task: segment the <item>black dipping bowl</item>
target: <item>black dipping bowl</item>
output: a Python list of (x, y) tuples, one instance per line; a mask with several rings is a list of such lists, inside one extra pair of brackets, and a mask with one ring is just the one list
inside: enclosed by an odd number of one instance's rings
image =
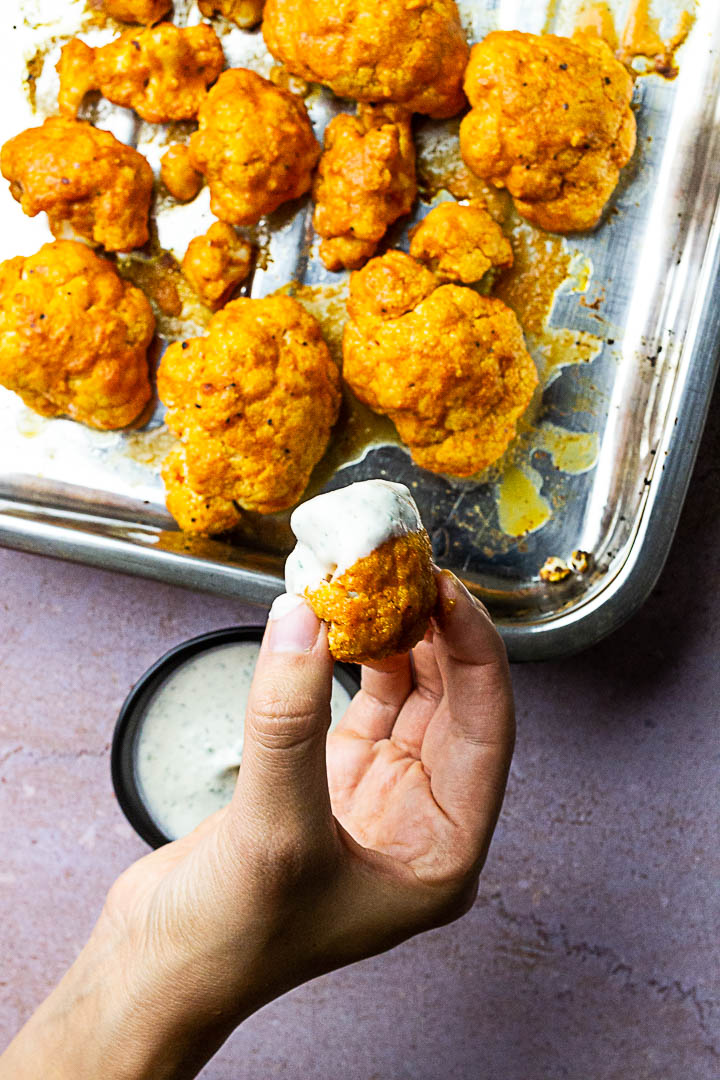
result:
[[(114, 790), (119, 803), (126, 817), (137, 833), (154, 849), (171, 841), (158, 827), (147, 809), (138, 785), (135, 770), (135, 747), (148, 704), (160, 687), (176, 669), (201, 652), (223, 645), (241, 641), (261, 642), (265, 628), (263, 624), (232, 627), (212, 631), (193, 638), (171, 649), (143, 674), (125, 699), (115, 726), (111, 754), (111, 771)], [(352, 697), (360, 687), (359, 667), (346, 663), (335, 663), (334, 676)]]

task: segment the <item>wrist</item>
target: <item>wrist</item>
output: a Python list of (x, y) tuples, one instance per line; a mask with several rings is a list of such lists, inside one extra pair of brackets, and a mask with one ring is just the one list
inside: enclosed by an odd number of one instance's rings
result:
[(209, 1016), (207, 1008), (194, 1010), (192, 1002), (184, 997), (179, 986), (163, 983), (149, 960), (146, 967), (138, 950), (129, 955), (128, 943), (109, 930), (102, 918), (85, 947), (64, 977), (0, 1057), (0, 1080), (134, 1080), (182, 1080), (194, 1077), (243, 1017), (241, 1009), (231, 1017), (219, 1011)]

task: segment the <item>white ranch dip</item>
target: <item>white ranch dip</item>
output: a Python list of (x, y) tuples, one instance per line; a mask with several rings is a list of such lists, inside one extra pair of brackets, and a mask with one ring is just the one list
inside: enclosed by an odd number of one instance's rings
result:
[(290, 524), (298, 542), (285, 563), (286, 594), (302, 596), (308, 586), (312, 591), (324, 580), (334, 580), (359, 560), (367, 556), (391, 538), (421, 531), (423, 527), (416, 504), (406, 486), (378, 479), (355, 483), (318, 496), (299, 506), (291, 515)]
[[(163, 833), (172, 840), (186, 835), (210, 814), (226, 805), (231, 799), (242, 754), (245, 710), (260, 643), (240, 641), (207, 649), (177, 668), (160, 687), (148, 705), (136, 743), (136, 776), (140, 793), (152, 818)], [(333, 679), (332, 726), (337, 724), (352, 698), (338, 680)]]

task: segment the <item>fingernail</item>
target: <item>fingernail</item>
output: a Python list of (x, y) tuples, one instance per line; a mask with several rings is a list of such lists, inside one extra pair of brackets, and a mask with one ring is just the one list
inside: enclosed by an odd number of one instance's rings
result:
[(317, 640), (320, 623), (317, 617), (301, 597), (291, 597), (286, 594), (276, 599), (270, 612), (268, 628), (269, 639), (268, 643), (269, 651), (275, 653), (304, 653), (310, 651)]

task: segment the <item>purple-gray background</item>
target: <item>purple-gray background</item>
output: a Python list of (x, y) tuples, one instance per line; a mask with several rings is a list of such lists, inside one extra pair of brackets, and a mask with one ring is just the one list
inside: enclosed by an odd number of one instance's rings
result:
[[(574, 659), (513, 668), (518, 707), (518, 743), (506, 801), (474, 910), (458, 923), (409, 942), (391, 953), (315, 981), (263, 1010), (243, 1026), (202, 1074), (208, 1080), (339, 1080), (556, 1080), (711, 1080), (720, 1074), (720, 861), (718, 856), (720, 675), (717, 607), (720, 595), (720, 418), (711, 417), (676, 541), (661, 581), (643, 610), (609, 640)], [(63, 971), (84, 941), (114, 876), (145, 850), (119, 812), (110, 784), (108, 750), (116, 712), (130, 685), (169, 646), (200, 632), (240, 621), (253, 612), (238, 603), (0, 549), (0, 1043), (4, 1044)]]

